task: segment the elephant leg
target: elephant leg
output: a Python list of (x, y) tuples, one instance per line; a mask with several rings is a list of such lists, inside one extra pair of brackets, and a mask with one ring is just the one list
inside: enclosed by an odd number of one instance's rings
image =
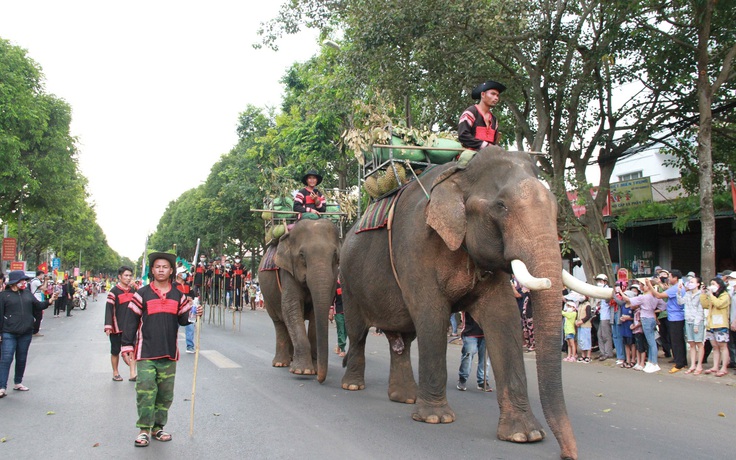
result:
[[(449, 308), (446, 314), (439, 315), (436, 321), (427, 320), (414, 323), (419, 325), (417, 331), (419, 354), (419, 375), (418, 394), (415, 409), (412, 415), (413, 420), (434, 424), (441, 423), (452, 423), (456, 417), (454, 412), (448, 404), (446, 396), (447, 369), (446, 356), (447, 350), (446, 331), (449, 324)], [(431, 305), (429, 298), (425, 305)]]
[(346, 314), (345, 320), (348, 334), (349, 344), (346, 356), (343, 362), (343, 366), (347, 368), (342, 379), (342, 388), (346, 390), (355, 391), (365, 389), (365, 345), (369, 330), (369, 326), (365, 322), (358, 314), (354, 314), (350, 315)]
[(291, 358), (293, 354), (293, 346), (288, 331), (284, 322), (280, 320), (273, 320), (276, 336), (276, 348), (275, 355), (272, 361), (272, 367), (288, 367), (291, 362)]
[(527, 384), (523, 355), (523, 334), (518, 307), (508, 287), (507, 276), (503, 275), (494, 281), (494, 289), (475, 305), (471, 313), (479, 322), (484, 331), (489, 352), (497, 390), (497, 397), (500, 413), (497, 435), (498, 439), (520, 443), (541, 441), (545, 436), (541, 425), (532, 412), (528, 399)]
[(412, 404), (416, 403), (417, 385), (415, 381), (410, 356), (411, 344), (416, 336), (414, 333), (406, 334), (384, 331), (389, 343), (391, 360), (388, 391), (388, 396), (391, 401)]
[(286, 270), (280, 268), (279, 273), (281, 280), (281, 315), (288, 331), (294, 348), (294, 353), (289, 370), (292, 374), (305, 375), (313, 375), (317, 373), (312, 360), (312, 352), (307, 334), (307, 327), (304, 322), (306, 313), (305, 309), (310, 301), (306, 298), (303, 286)]

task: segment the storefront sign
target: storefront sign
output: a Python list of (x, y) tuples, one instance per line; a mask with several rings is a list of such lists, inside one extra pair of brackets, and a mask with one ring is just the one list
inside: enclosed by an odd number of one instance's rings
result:
[(652, 202), (653, 201), (650, 177), (645, 177), (628, 181), (624, 181), (610, 184), (611, 208), (612, 213), (623, 212), (626, 208)]

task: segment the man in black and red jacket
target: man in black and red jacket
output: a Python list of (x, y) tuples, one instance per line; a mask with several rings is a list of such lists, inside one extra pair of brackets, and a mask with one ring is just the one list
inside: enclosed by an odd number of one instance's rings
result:
[[(165, 442), (172, 439), (171, 435), (163, 430), (168, 418), (168, 410), (173, 400), (176, 365), (179, 355), (177, 344), (178, 328), (189, 324), (189, 311), (192, 306), (188, 297), (173, 286), (174, 268), (176, 264), (176, 256), (169, 253), (155, 252), (149, 255), (150, 272), (153, 277), (153, 281), (136, 292), (129, 303), (129, 310), (123, 330), (122, 351), (128, 358), (137, 360), (138, 376), (136, 384), (138, 419), (136, 425), (140, 430), (134, 446), (144, 447), (149, 444), (150, 436), (159, 441)], [(197, 314), (201, 316), (204, 309), (198, 307)]]
[(471, 106), (464, 111), (460, 118), (458, 128), (458, 139), (464, 148), (474, 150), (479, 150), (489, 145), (499, 145), (500, 135), (498, 128), (498, 119), (490, 112), (499, 101), (500, 95), (506, 88), (503, 84), (490, 80), (476, 87), (471, 95), (474, 100), (480, 100), (479, 104)]
[(306, 186), (297, 192), (294, 198), (293, 211), (302, 213), (300, 219), (306, 214), (314, 214), (318, 216), (321, 212), (326, 212), (326, 200), (320, 190), (315, 187), (322, 182), (323, 178), (316, 170), (309, 170), (302, 178), (302, 183)]
[(234, 265), (232, 266), (231, 275), (232, 291), (235, 298), (235, 310), (242, 310), (242, 303), (244, 292), (244, 282), (247, 271), (241, 262), (240, 256), (236, 256)]
[[(118, 271), (118, 283), (108, 293), (106, 305), (104, 332), (109, 336), (111, 345), (111, 361), (114, 381), (122, 381), (123, 379), (118, 373), (119, 357), (121, 352), (122, 340), (122, 329), (125, 323), (125, 319), (129, 310), (128, 305), (135, 292), (135, 288), (132, 283), (133, 279), (133, 269), (127, 266), (121, 266)], [(130, 369), (130, 381), (136, 381), (136, 372), (135, 361), (128, 360), (126, 355), (123, 355), (123, 359)]]

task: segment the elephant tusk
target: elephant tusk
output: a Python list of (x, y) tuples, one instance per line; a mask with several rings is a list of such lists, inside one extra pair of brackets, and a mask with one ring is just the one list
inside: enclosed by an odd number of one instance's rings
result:
[(563, 269), (562, 272), (562, 281), (565, 286), (574, 291), (587, 296), (600, 299), (609, 299), (613, 297), (613, 288), (604, 288), (592, 285), (582, 281), (574, 277), (570, 273)]
[(530, 274), (524, 262), (517, 259), (511, 260), (511, 266), (513, 273), (520, 284), (533, 291), (545, 290), (551, 288), (551, 281), (547, 278), (536, 278)]

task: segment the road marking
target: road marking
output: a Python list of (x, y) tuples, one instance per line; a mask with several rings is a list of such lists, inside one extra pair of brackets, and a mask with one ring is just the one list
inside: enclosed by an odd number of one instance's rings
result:
[(219, 368), (241, 368), (242, 366), (231, 360), (223, 355), (219, 352), (215, 350), (200, 350), (200, 354), (202, 355)]

